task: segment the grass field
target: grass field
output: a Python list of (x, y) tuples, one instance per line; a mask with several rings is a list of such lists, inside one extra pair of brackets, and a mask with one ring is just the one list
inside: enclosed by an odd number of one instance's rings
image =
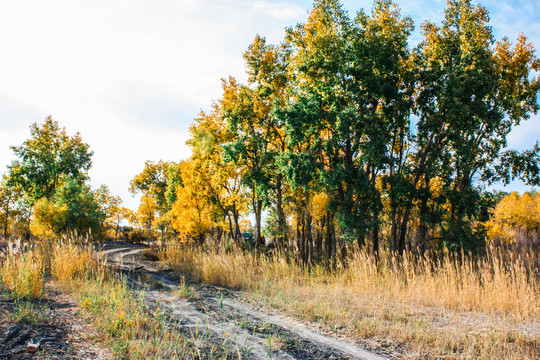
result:
[(161, 258), (177, 269), (207, 283), (243, 289), (250, 299), (278, 309), (291, 315), (321, 325), (331, 331), (393, 347), (406, 358), (483, 359), (540, 359), (540, 277), (538, 271), (538, 254), (490, 248), (484, 256), (471, 256), (463, 254), (452, 254), (417, 256), (407, 252), (401, 257), (384, 252), (378, 261), (366, 252), (357, 252), (346, 265), (338, 265), (338, 269), (331, 272), (322, 266), (314, 266), (309, 269), (303, 268), (281, 256), (255, 258), (252, 254), (239, 251), (227, 252), (218, 248), (204, 251), (173, 244), (163, 250)]
[[(302, 267), (282, 256), (257, 256), (240, 250), (226, 251), (217, 247), (205, 250), (173, 244), (159, 250), (159, 256), (176, 269), (206, 283), (241, 289), (247, 298), (323, 327), (328, 331), (388, 348), (404, 358), (485, 359), (540, 359), (540, 282), (538, 254), (532, 251), (522, 252), (491, 248), (482, 256), (451, 254), (418, 256), (408, 252), (401, 257), (388, 253), (381, 253), (378, 260), (366, 252), (357, 252), (344, 264), (339, 264), (333, 272), (322, 266)], [(144, 301), (144, 294), (131, 291), (122, 277), (112, 273), (91, 246), (70, 241), (25, 246), (10, 243), (1, 256), (0, 279), (4, 295), (20, 300), (10, 322), (34, 318), (46, 323), (51, 316), (36, 304), (40, 298), (47, 297), (45, 282), (51, 281), (78, 300), (79, 304), (92, 315), (96, 327), (118, 358), (143, 359), (221, 358), (234, 356), (204, 339), (182, 333), (159, 308), (149, 308)]]

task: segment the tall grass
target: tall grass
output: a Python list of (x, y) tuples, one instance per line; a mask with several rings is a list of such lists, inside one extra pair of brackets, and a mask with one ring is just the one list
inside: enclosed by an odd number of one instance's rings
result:
[(88, 245), (76, 245), (73, 241), (65, 240), (61, 240), (50, 245), (51, 257), (50, 261), (51, 275), (58, 281), (65, 284), (77, 279), (91, 279), (101, 275), (107, 272), (103, 259), (96, 254), (95, 250)]
[(459, 310), (478, 311), (508, 315), (521, 319), (540, 315), (540, 277), (538, 273), (538, 256), (533, 252), (518, 252), (494, 248), (488, 248), (485, 255), (454, 254), (448, 253), (438, 257), (428, 255), (420, 256), (408, 252), (401, 257), (388, 253), (383, 254), (378, 264), (372, 255), (362, 252), (355, 254), (350, 265), (335, 279), (343, 285), (355, 287), (364, 292), (376, 292), (400, 301)]
[(451, 254), (419, 256), (407, 251), (402, 257), (390, 252), (382, 252), (378, 259), (366, 251), (357, 252), (333, 272), (315, 264), (308, 270), (280, 256), (255, 258), (252, 254), (239, 251), (229, 252), (222, 250), (202, 251), (173, 244), (163, 250), (162, 256), (170, 265), (207, 283), (244, 289), (253, 298), (283, 310), (292, 315), (320, 323), (331, 329), (339, 329), (353, 336), (383, 338), (405, 343), (410, 351), (454, 358), (468, 357), (484, 359), (498, 358), (540, 359), (540, 341), (529, 333), (497, 322), (536, 322), (534, 326), (540, 326), (540, 276), (538, 272), (538, 256), (533, 252), (515, 252), (491, 247), (485, 255)]
[(263, 283), (282, 284), (303, 284), (308, 286), (323, 285), (349, 289), (364, 294), (376, 294), (388, 299), (458, 310), (479, 311), (509, 315), (520, 319), (540, 316), (540, 276), (538, 272), (539, 258), (534, 252), (516, 252), (494, 248), (489, 248), (484, 256), (446, 253), (437, 257), (428, 254), (421, 256), (408, 252), (401, 256), (385, 251), (378, 258), (365, 251), (356, 252), (346, 264), (340, 264), (335, 272), (330, 272), (324, 267), (316, 265), (307, 270), (281, 256), (256, 258), (251, 253), (218, 251), (201, 252), (174, 244), (165, 249), (163, 255), (167, 262), (207, 283), (236, 288), (259, 288)]
[(45, 263), (42, 253), (35, 248), (26, 249), (22, 248), (20, 242), (10, 245), (0, 259), (0, 281), (11, 293), (15, 299), (23, 299), (32, 300), (41, 298), (43, 294), (45, 282), (44, 276), (45, 270)]

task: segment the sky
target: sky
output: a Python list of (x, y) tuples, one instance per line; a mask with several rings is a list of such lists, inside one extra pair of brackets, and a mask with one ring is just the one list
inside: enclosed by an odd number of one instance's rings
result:
[[(138, 200), (128, 193), (129, 181), (143, 169), (145, 160), (179, 161), (191, 155), (186, 143), (190, 124), (201, 110), (209, 110), (212, 101), (221, 97), (221, 78), (233, 76), (242, 81), (246, 79), (242, 54), (256, 34), (264, 35), (270, 43), (278, 43), (283, 39), (285, 27), (306, 21), (312, 1), (212, 0), (20, 0), (0, 2), (0, 174), (7, 171), (7, 166), (15, 159), (10, 146), (19, 145), (30, 136), (29, 126), (34, 123), (42, 123), (49, 114), (72, 135), (78, 131), (94, 152), (90, 175), (93, 187), (105, 184), (131, 208), (138, 207)], [(489, 11), (494, 35), (498, 40), (505, 36), (514, 41), (520, 32), (540, 50), (540, 2), (536, 0), (482, 1)], [(420, 41), (419, 26), (428, 19), (437, 23), (442, 20), (446, 2), (439, 0), (396, 1), (404, 15), (413, 18), (417, 29), (411, 40), (413, 46)], [(534, 116), (508, 136), (509, 148), (520, 149), (531, 148), (540, 137), (540, 116)], [(362, 8), (369, 13), (372, 1), (343, 0), (344, 7), (352, 15)], [(529, 190), (523, 184), (515, 183), (506, 190)]]

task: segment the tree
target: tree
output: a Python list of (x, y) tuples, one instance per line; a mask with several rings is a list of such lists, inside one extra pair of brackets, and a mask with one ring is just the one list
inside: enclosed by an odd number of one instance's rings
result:
[(255, 90), (237, 83), (235, 79), (231, 78), (227, 81), (223, 81), (224, 96), (221, 104), (224, 118), (227, 123), (229, 131), (237, 135), (229, 143), (224, 146), (224, 160), (232, 162), (241, 169), (243, 183), (250, 189), (252, 210), (255, 215), (255, 242), (258, 250), (262, 242), (261, 227), (261, 218), (263, 206), (268, 202), (268, 195), (270, 184), (270, 173), (268, 168), (272, 158), (269, 152), (269, 143), (272, 138), (271, 129), (267, 123), (270, 116), (270, 104), (266, 103), (260, 98)]
[(169, 176), (168, 171), (171, 163), (160, 160), (159, 162), (146, 161), (143, 171), (135, 176), (131, 181), (129, 191), (133, 194), (140, 193), (152, 197), (160, 212), (161, 213), (168, 211), (168, 204), (166, 196), (168, 185)]
[(327, 212), (325, 221), (328, 258), (332, 257), (336, 246), (334, 220), (337, 220), (340, 241), (357, 240), (360, 246), (364, 246), (366, 237), (370, 232), (374, 251), (379, 248), (379, 229), (382, 209), (380, 187), (376, 183), (385, 170), (394, 166), (397, 150), (401, 149), (406, 136), (411, 106), (410, 97), (411, 91), (407, 86), (408, 69), (406, 65), (408, 58), (407, 40), (412, 30), (412, 19), (400, 17), (399, 9), (390, 1), (376, 1), (371, 16), (360, 11), (354, 20), (350, 20), (338, 1), (316, 1), (307, 23), (288, 30), (287, 39), (293, 46), (292, 71), (295, 75), (289, 86), (290, 95), (287, 107), (276, 110), (285, 125), (289, 149), (284, 156), (289, 182), (304, 193), (300, 210), (304, 219), (298, 222), (308, 238), (308, 247), (311, 240), (311, 199), (315, 193), (323, 191), (328, 195)]
[(239, 226), (239, 219), (247, 210), (248, 197), (247, 190), (243, 184), (243, 168), (231, 162), (224, 161), (224, 146), (234, 138), (235, 134), (229, 131), (222, 116), (220, 104), (215, 103), (211, 113), (201, 112), (199, 117), (195, 119), (195, 123), (190, 127), (191, 139), (186, 142), (192, 149), (192, 156), (190, 160), (199, 173), (194, 178), (197, 182), (201, 182), (207, 192), (210, 205), (214, 207), (214, 213), (223, 219), (221, 222), (226, 224), (223, 228), (228, 227), (230, 237), (236, 241), (240, 240), (241, 234)]
[(157, 162), (146, 161), (143, 171), (135, 176), (131, 181), (129, 191), (133, 194), (142, 193), (141, 203), (137, 212), (137, 216), (140, 224), (147, 230), (158, 229), (163, 237), (170, 223), (167, 214), (171, 209), (176, 199), (176, 188), (182, 185), (181, 178), (181, 167), (178, 163), (166, 162), (161, 160)]
[(153, 228), (154, 221), (158, 215), (158, 206), (153, 196), (148, 195), (142, 195), (141, 202), (138, 209), (136, 214), (138, 223), (146, 230), (152, 230)]
[(104, 214), (105, 218), (103, 225), (104, 229), (114, 231), (114, 240), (118, 239), (119, 229), (120, 231), (120, 225), (123, 220), (129, 220), (130, 210), (122, 206), (123, 200), (118, 196), (111, 195), (109, 188), (105, 185), (101, 185), (95, 192), (95, 196), (96, 200), (99, 205), (101, 210)]
[(210, 193), (207, 185), (208, 181), (201, 181), (200, 176), (208, 176), (208, 172), (199, 167), (205, 163), (188, 160), (181, 163), (182, 184), (184, 185), (177, 188), (177, 199), (170, 211), (171, 226), (175, 229), (182, 240), (186, 241), (195, 240), (198, 244), (202, 245), (205, 235), (214, 223), (214, 211), (210, 198)]
[[(325, 244), (325, 259), (334, 261), (339, 249), (347, 249), (353, 240), (361, 247), (371, 245), (375, 254), (381, 245), (402, 253), (407, 246), (465, 249), (475, 249), (485, 241), (485, 222), (497, 196), (485, 191), (483, 186), (498, 181), (505, 183), (518, 178), (532, 185), (540, 185), (540, 145), (522, 152), (506, 148), (506, 137), (514, 127), (538, 111), (540, 61), (535, 56), (533, 46), (521, 35), (513, 45), (506, 39), (496, 42), (491, 32), (487, 10), (466, 0), (449, 0), (442, 24), (425, 23), (422, 27), (423, 40), (414, 50), (408, 46), (414, 23), (390, 0), (375, 0), (371, 14), (361, 11), (351, 19), (338, 0), (316, 0), (307, 22), (287, 29), (285, 41), (279, 45), (267, 44), (264, 37), (256, 36), (244, 54), (248, 76), (247, 84), (240, 84), (233, 77), (223, 81), (223, 96), (208, 113), (201, 113), (191, 128), (192, 158), (174, 171), (174, 186), (170, 168), (166, 193), (172, 226), (189, 238), (202, 239), (215, 229), (224, 229), (228, 220), (229, 234), (238, 233), (240, 208), (249, 200), (255, 220), (254, 227), (257, 250), (261, 247), (261, 217), (268, 213), (267, 231), (278, 240), (278, 246), (291, 246), (287, 240), (294, 230), (298, 262), (309, 265), (317, 254), (320, 259)], [(161, 197), (162, 190), (154, 192), (156, 205)]]
[(265, 38), (257, 35), (243, 55), (246, 65), (246, 70), (248, 74), (248, 84), (255, 92), (261, 103), (270, 106), (270, 114), (262, 113), (261, 125), (267, 128), (266, 136), (268, 141), (267, 157), (271, 159), (266, 170), (268, 174), (267, 183), (269, 192), (268, 197), (268, 202), (271, 207), (270, 211), (277, 214), (277, 227), (273, 233), (273, 239), (281, 249), (288, 243), (288, 225), (284, 210), (285, 202), (285, 195), (289, 190), (283, 167), (279, 165), (281, 155), (287, 151), (288, 146), (283, 122), (278, 119), (275, 109), (285, 105), (287, 98), (287, 89), (290, 79), (290, 73), (289, 69), (291, 57), (291, 49), (288, 43), (277, 45), (268, 44)]
[(106, 213), (102, 209), (97, 199), (96, 193), (92, 191), (90, 187), (80, 180), (71, 178), (61, 180), (62, 185), (57, 190), (51, 198), (43, 197), (36, 202), (34, 206), (34, 214), (32, 222), (30, 226), (33, 233), (39, 237), (52, 237), (67, 233), (76, 232), (79, 234), (100, 234), (103, 229), (103, 223), (106, 217)]
[(33, 204), (38, 200), (44, 197), (48, 199), (53, 196), (62, 179), (68, 177), (82, 181), (87, 179), (87, 172), (92, 164), (91, 159), (93, 152), (89, 150), (89, 145), (83, 142), (79, 132), (74, 136), (68, 136), (64, 128), (60, 127), (58, 123), (49, 116), (42, 125), (35, 123), (30, 127), (31, 137), (20, 146), (10, 147), (19, 159), (12, 162), (9, 167), (10, 175), (10, 184), (20, 186)]
[(436, 176), (443, 177), (445, 184), (445, 197), (449, 204), (449, 216), (444, 218), (443, 234), (447, 247), (473, 247), (483, 237), (482, 230), (473, 226), (475, 221), (483, 221), (484, 207), (480, 189), (475, 185), (475, 181), (492, 181), (508, 173), (508, 168), (494, 166), (503, 155), (507, 136), (513, 127), (538, 110), (537, 95), (540, 88), (540, 83), (537, 78), (531, 78), (531, 72), (540, 69), (540, 63), (534, 55), (534, 50), (522, 35), (513, 49), (506, 39), (496, 44), (488, 25), (489, 17), (486, 9), (480, 5), (474, 6), (470, 0), (453, 0), (448, 2), (442, 27), (428, 22), (423, 25), (424, 40), (417, 49), (413, 61), (417, 69), (416, 111), (419, 117), (411, 155), (410, 171), (408, 176), (409, 190), (400, 221), (395, 231), (399, 250), (403, 251), (413, 203), (422, 197), (421, 183), (428, 193), (430, 180)]
[(488, 230), (488, 235), (491, 240), (512, 244), (516, 243), (527, 244), (532, 244), (540, 242), (540, 195), (535, 192), (519, 195), (516, 191), (511, 194), (504, 196), (496, 206), (493, 212), (493, 217), (487, 222)]
[(2, 225), (3, 235), (4, 239), (8, 237), (10, 224), (13, 225), (14, 220), (18, 212), (18, 208), (17, 207), (18, 203), (22, 201), (23, 194), (22, 189), (18, 186), (13, 185), (11, 186), (8, 185), (9, 181), (8, 177), (4, 175), (0, 184), (0, 220)]

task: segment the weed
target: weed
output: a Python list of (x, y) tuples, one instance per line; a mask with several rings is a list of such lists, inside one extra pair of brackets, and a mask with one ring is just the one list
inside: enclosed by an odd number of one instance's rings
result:
[(220, 291), (218, 292), (219, 298), (221, 311), (224, 312), (223, 296), (222, 292)]
[(196, 299), (197, 297), (194, 287), (186, 284), (184, 277), (181, 277), (181, 278), (177, 293), (176, 293), (179, 297), (187, 299)]
[(70, 282), (74, 279), (88, 278), (96, 275), (97, 273), (105, 271), (105, 267), (102, 261), (96, 254), (94, 250), (88, 245), (78, 245), (70, 241), (61, 241), (54, 244), (52, 248), (51, 272), (54, 277), (62, 283)]
[(41, 304), (25, 300), (19, 300), (15, 302), (14, 311), (8, 314), (8, 321), (12, 323), (18, 323), (20, 322), (32, 324), (44, 324), (52, 322), (52, 317), (50, 308), (45, 304)]

